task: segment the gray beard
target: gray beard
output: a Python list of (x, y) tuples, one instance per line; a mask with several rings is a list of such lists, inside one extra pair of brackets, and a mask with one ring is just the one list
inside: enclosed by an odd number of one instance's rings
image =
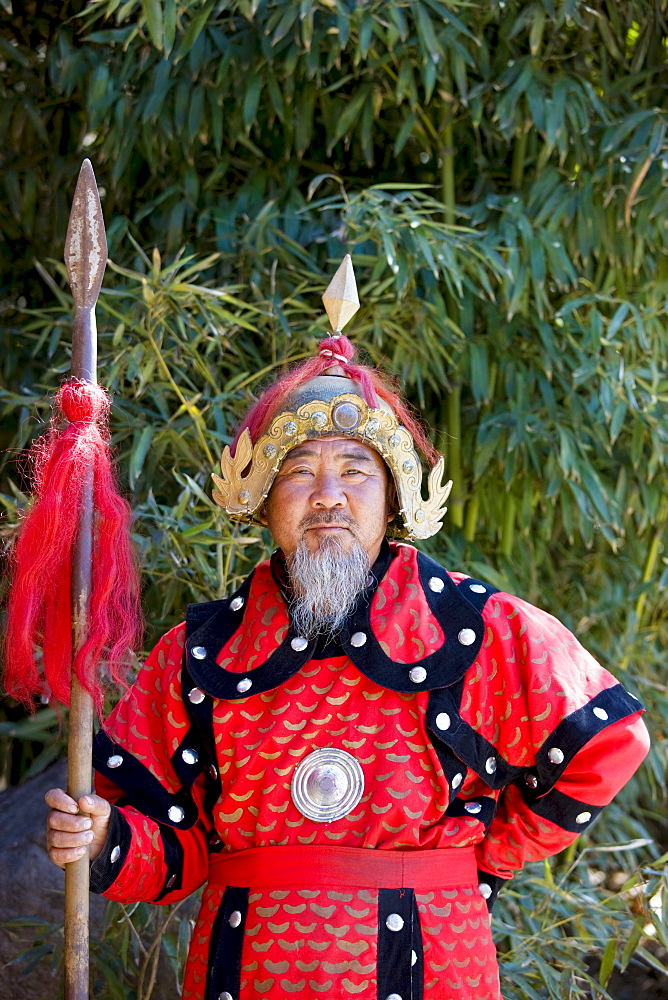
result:
[(311, 552), (303, 540), (286, 560), (287, 567), (294, 596), (290, 604), (290, 615), (296, 634), (310, 639), (319, 634), (332, 635), (339, 632), (353, 608), (359, 595), (367, 587), (370, 567), (368, 555), (360, 543), (356, 539), (348, 552), (335, 538), (324, 538), (316, 552)]

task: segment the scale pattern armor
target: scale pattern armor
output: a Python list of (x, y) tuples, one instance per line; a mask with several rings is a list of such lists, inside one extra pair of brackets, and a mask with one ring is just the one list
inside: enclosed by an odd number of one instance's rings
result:
[[(408, 544), (384, 545), (373, 575), (338, 643), (299, 642), (289, 623), (279, 559), (260, 564), (231, 599), (190, 608), (187, 621), (164, 636), (96, 740), (97, 790), (115, 803), (107, 845), (92, 867), (92, 886), (113, 900), (177, 902), (204, 884), (219, 857), (253, 848), (305, 845), (396, 851), (474, 848), (478, 879), (454, 888), (424, 890), (368, 889), (361, 874), (357, 885), (271, 889), (208, 883), (192, 941), (183, 995), (191, 1000), (269, 1000), (360, 997), (364, 1000), (500, 1000), (498, 974), (487, 914), (499, 887), (525, 864), (559, 852), (577, 837), (630, 777), (648, 750), (640, 704), (552, 617), (517, 598), (459, 574), (448, 573)], [(294, 770), (313, 750), (336, 748), (353, 756), (364, 772), (363, 794), (345, 817), (320, 823), (301, 813), (290, 795)]]

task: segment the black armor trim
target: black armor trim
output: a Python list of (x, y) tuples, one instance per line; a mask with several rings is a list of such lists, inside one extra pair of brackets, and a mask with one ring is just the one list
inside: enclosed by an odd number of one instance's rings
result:
[[(602, 691), (586, 704), (563, 719), (550, 734), (536, 755), (535, 767), (540, 787), (537, 792), (552, 787), (578, 752), (594, 737), (609, 726), (642, 710), (644, 706), (619, 683)], [(557, 759), (549, 759), (555, 757), (554, 750), (558, 750)]]
[(500, 889), (511, 879), (505, 879), (491, 873), (478, 869), (478, 875), (479, 887), (482, 891), (485, 885), (489, 887), (490, 891), (489, 895), (485, 895), (488, 911), (491, 912), (495, 903)]
[[(455, 585), (443, 568), (422, 553), (418, 553), (419, 575), (429, 607), (446, 634), (442, 647), (415, 663), (399, 664), (388, 657), (375, 637), (370, 621), (372, 598), (393, 557), (390, 548), (385, 546), (372, 570), (373, 580), (361, 595), (341, 634), (342, 649), (354, 665), (374, 683), (391, 690), (408, 693), (445, 687), (458, 681), (475, 660), (483, 641), (484, 625), (480, 609), (495, 589), (473, 580), (465, 580), (466, 588)], [(318, 652), (317, 638), (309, 640), (303, 650), (294, 650), (291, 644), (298, 636), (290, 626), (283, 641), (260, 666), (253, 667), (247, 674), (225, 670), (216, 661), (216, 657), (242, 623), (239, 617), (242, 607), (234, 611), (230, 605), (240, 598), (246, 603), (252, 578), (252, 573), (231, 599), (209, 605), (189, 606), (187, 621), (198, 627), (188, 631), (186, 661), (187, 671), (195, 686), (213, 697), (234, 701), (276, 688), (296, 674)], [(417, 666), (427, 671), (424, 680), (415, 682), (409, 674)], [(361, 647), (352, 645), (351, 636), (362, 631), (367, 639)], [(483, 595), (470, 592), (471, 584), (486, 587)], [(443, 589), (434, 591), (431, 582), (439, 580)], [(242, 681), (251, 681), (251, 687), (238, 687)]]
[(497, 801), (492, 797), (481, 795), (477, 795), (465, 800), (457, 797), (456, 796), (446, 811), (446, 815), (450, 816), (461, 817), (468, 819), (473, 819), (482, 823), (487, 828), (494, 816), (497, 806)]
[[(404, 1000), (423, 1000), (423, 969), (422, 938), (419, 915), (413, 888), (394, 889), (387, 888), (378, 890), (377, 1000), (386, 1000), (387, 996), (398, 995)], [(413, 952), (416, 956), (416, 962), (411, 961)]]
[[(248, 907), (249, 888), (228, 886), (225, 891), (213, 925), (209, 948), (209, 954), (206, 993), (206, 1000), (219, 1000), (221, 993), (226, 992), (236, 999), (240, 992), (242, 950)], [(240, 917), (239, 921), (230, 919), (234, 915)]]
[[(90, 890), (97, 894), (103, 894), (111, 887), (122, 869), (131, 846), (132, 838), (131, 827), (122, 813), (116, 806), (112, 805), (110, 818), (105, 845), (100, 853), (90, 866)], [(115, 855), (112, 862), (111, 857), (118, 847), (119, 853)]]
[(173, 829), (160, 823), (160, 831), (163, 843), (163, 850), (165, 865), (167, 869), (163, 888), (154, 901), (159, 902), (170, 892), (180, 890), (182, 886), (183, 865), (184, 853), (182, 844)]
[(575, 833), (582, 833), (600, 813), (604, 807), (591, 805), (572, 798), (554, 788), (545, 795), (530, 804), (530, 808), (534, 813), (551, 822), (562, 829)]
[[(102, 729), (95, 737), (93, 748), (93, 763), (96, 770), (124, 791), (128, 803), (150, 818), (179, 830), (186, 830), (193, 826), (198, 817), (197, 808), (188, 790), (183, 788), (173, 794), (167, 791), (158, 779), (124, 747), (114, 743)], [(177, 821), (169, 817), (169, 809), (176, 807), (183, 811), (183, 819)], [(122, 757), (122, 763), (116, 767), (111, 767), (107, 761), (116, 756)]]

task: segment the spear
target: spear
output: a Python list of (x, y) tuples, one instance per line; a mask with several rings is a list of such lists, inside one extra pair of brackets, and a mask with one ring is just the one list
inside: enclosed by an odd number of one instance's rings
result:
[[(64, 255), (75, 305), (72, 346), (71, 377), (57, 390), (49, 432), (32, 444), (33, 499), (22, 521), (13, 553), (13, 570), (7, 610), (4, 676), (6, 691), (34, 711), (36, 698), (52, 698), (70, 708), (68, 793), (76, 800), (91, 792), (93, 714), (102, 712), (105, 691), (98, 666), (104, 658), (108, 681), (124, 683), (127, 675), (128, 654), (141, 635), (138, 573), (130, 539), (131, 507), (118, 491), (113, 474), (108, 426), (109, 397), (96, 380), (97, 339), (95, 309), (107, 260), (106, 238), (98, 190), (90, 162), (86, 159), (81, 167), (68, 226)], [(65, 1000), (84, 1000), (88, 995), (88, 928), (89, 894), (88, 851), (83, 858), (66, 866), (65, 919)]]
[[(86, 158), (81, 167), (72, 205), (66, 237), (64, 257), (75, 307), (72, 341), (71, 376), (93, 385), (97, 385), (97, 335), (95, 309), (107, 261), (106, 235), (98, 190), (91, 162)], [(85, 1000), (89, 994), (89, 859), (87, 850), (83, 858), (67, 865), (65, 875), (65, 1000)], [(72, 565), (73, 650), (75, 658), (87, 639), (93, 565), (93, 531), (94, 497), (93, 464), (89, 461), (82, 471), (83, 480), (77, 532)], [(92, 748), (94, 706), (92, 697), (73, 672), (71, 677), (68, 753), (68, 794), (76, 800), (91, 792)]]

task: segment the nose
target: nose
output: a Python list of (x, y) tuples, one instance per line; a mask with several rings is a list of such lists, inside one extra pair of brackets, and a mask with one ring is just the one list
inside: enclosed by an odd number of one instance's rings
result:
[(310, 499), (311, 506), (317, 510), (327, 510), (347, 507), (347, 497), (342, 488), (339, 478), (334, 474), (322, 473), (315, 480)]

